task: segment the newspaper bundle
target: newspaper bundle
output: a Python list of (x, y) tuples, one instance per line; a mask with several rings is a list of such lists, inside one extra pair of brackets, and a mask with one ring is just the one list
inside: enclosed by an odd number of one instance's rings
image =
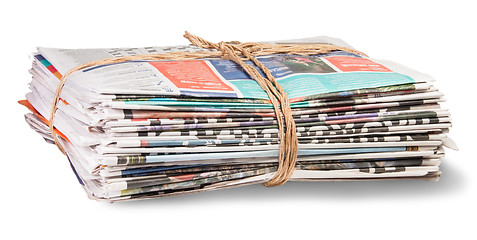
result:
[[(55, 130), (79, 181), (92, 199), (116, 201), (150, 198), (189, 193), (267, 182), (276, 172), (280, 141), (276, 118), (272, 105), (264, 91), (233, 61), (211, 58), (185, 61), (135, 61), (91, 67), (72, 74), (63, 88), (54, 123)], [(440, 107), (444, 96), (432, 84), (434, 78), (390, 61), (377, 60), (344, 51), (333, 51), (326, 54), (305, 56), (281, 54), (257, 57), (271, 72), (288, 95), (297, 129), (298, 143), (298, 161), (290, 181), (312, 181), (404, 179), (436, 180), (440, 177), (439, 165), (444, 154), (443, 146), (456, 149), (455, 145), (447, 136), (451, 123), (449, 111)], [(31, 90), (20, 103), (28, 107), (31, 112), (25, 115), (26, 122), (48, 142), (54, 143), (48, 124), (48, 120), (59, 80), (69, 70), (81, 64), (105, 58), (186, 51), (192, 52), (205, 50), (194, 46), (94, 49), (67, 49), (39, 48), (33, 59)], [(342, 40), (326, 37), (316, 37), (308, 39), (285, 41), (289, 43), (324, 43), (348, 47)]]

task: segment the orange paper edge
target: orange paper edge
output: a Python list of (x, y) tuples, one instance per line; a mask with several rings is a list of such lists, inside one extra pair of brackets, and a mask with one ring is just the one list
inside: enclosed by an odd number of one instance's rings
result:
[[(28, 100), (19, 100), (18, 103), (24, 106), (30, 110), (33, 114), (42, 120), (45, 124), (49, 125), (49, 121), (40, 114), (31, 104)], [(55, 128), (54, 127), (54, 132), (59, 136), (71, 143), (67, 137), (65, 135)]]

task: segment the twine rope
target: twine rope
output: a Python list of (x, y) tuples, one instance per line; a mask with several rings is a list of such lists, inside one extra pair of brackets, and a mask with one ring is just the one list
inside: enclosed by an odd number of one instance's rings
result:
[[(206, 49), (214, 49), (218, 51), (175, 52), (160, 54), (151, 54), (130, 56), (109, 58), (90, 62), (80, 65), (70, 70), (62, 76), (55, 92), (54, 100), (50, 111), (49, 124), (50, 131), (55, 142), (60, 151), (66, 154), (54, 130), (54, 118), (60, 100), (63, 87), (72, 74), (90, 67), (138, 60), (145, 61), (186, 60), (191, 60), (205, 58), (221, 58), (233, 61), (242, 67), (245, 72), (266, 92), (273, 106), (278, 125), (280, 142), (279, 149), (278, 167), (274, 176), (267, 182), (263, 183), (264, 186), (271, 187), (284, 184), (292, 175), (297, 160), (298, 146), (295, 123), (293, 118), (289, 100), (286, 93), (273, 76), (268, 68), (255, 57), (258, 56), (277, 54), (304, 55), (313, 55), (326, 53), (337, 50), (345, 51), (365, 56), (365, 54), (353, 49), (326, 44), (277, 44), (255, 43), (252, 42), (242, 43), (236, 41), (213, 43), (197, 36), (193, 35), (186, 31), (184, 37), (190, 41), (193, 45)], [(263, 76), (254, 66), (244, 63), (248, 60), (252, 61), (262, 72), (266, 76)]]

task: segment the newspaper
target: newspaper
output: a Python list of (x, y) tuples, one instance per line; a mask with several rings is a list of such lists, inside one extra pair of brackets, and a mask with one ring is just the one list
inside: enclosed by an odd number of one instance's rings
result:
[[(91, 67), (73, 74), (64, 87), (55, 117), (55, 130), (79, 181), (92, 199), (118, 201), (167, 196), (266, 182), (276, 173), (280, 139), (276, 116), (265, 92), (236, 64), (228, 60), (211, 58), (185, 61), (136, 61)], [(326, 54), (304, 56), (280, 54), (258, 57), (282, 86), (289, 97), (299, 143), (298, 160), (291, 180), (308, 181), (402, 179), (416, 179), (435, 180), (440, 176), (439, 166), (446, 147), (457, 149), (455, 143), (447, 136), (451, 123), (450, 112), (439, 104), (445, 101), (442, 93), (432, 85), (434, 78), (390, 61), (378, 60), (342, 51), (334, 51)], [(22, 104), (32, 111), (25, 115), (25, 121), (49, 143), (54, 143), (47, 122), (59, 80), (68, 70), (80, 64), (105, 58), (182, 51), (204, 51), (194, 46), (97, 49), (68, 49), (38, 48), (32, 62), (30, 90)], [(325, 37), (319, 37), (291, 42), (321, 42), (350, 47), (341, 40)]]

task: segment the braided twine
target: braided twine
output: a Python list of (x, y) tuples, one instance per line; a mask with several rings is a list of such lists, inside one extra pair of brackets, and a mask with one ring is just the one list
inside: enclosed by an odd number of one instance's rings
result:
[[(65, 154), (65, 150), (60, 143), (54, 130), (54, 121), (55, 113), (58, 107), (62, 90), (66, 82), (71, 75), (77, 72), (90, 67), (138, 60), (145, 61), (190, 60), (205, 58), (220, 58), (231, 60), (240, 65), (249, 76), (259, 84), (262, 89), (266, 92), (273, 106), (278, 125), (280, 143), (279, 148), (278, 169), (274, 176), (267, 182), (263, 183), (264, 186), (271, 187), (284, 184), (292, 175), (297, 160), (298, 146), (295, 123), (292, 114), (288, 97), (283, 89), (263, 63), (257, 60), (256, 56), (276, 54), (309, 55), (322, 54), (337, 50), (345, 51), (365, 56), (365, 54), (355, 50), (348, 48), (325, 44), (271, 44), (247, 42), (248, 43), (232, 42), (225, 42), (213, 43), (191, 34), (186, 31), (184, 35), (193, 45), (206, 49), (214, 49), (219, 51), (175, 52), (160, 54), (151, 54), (130, 56), (109, 58), (90, 62), (80, 65), (70, 70), (65, 74), (61, 78), (56, 91), (49, 118), (49, 127), (54, 140), (58, 148)], [(264, 73), (265, 77), (253, 66), (245, 63), (246, 60), (250, 60)]]

